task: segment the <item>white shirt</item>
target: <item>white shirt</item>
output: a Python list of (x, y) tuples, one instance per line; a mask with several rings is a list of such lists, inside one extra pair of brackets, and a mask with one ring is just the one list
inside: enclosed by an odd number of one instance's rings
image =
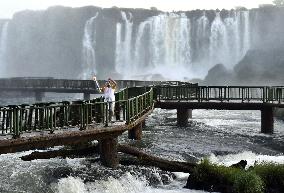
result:
[(104, 94), (105, 100), (106, 102), (110, 102), (115, 101), (115, 99), (114, 88), (113, 90), (110, 86), (110, 88), (106, 87), (104, 90)]

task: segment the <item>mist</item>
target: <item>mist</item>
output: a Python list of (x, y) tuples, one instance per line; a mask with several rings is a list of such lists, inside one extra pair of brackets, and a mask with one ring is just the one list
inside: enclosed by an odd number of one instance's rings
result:
[(263, 84), (282, 83), (283, 54), (284, 40), (283, 36), (284, 28), (281, 21), (284, 15), (284, 8), (268, 6), (260, 8), (248, 10), (244, 8), (236, 10), (202, 10), (175, 12), (166, 13), (155, 9), (150, 10), (144, 9), (125, 9), (113, 8), (105, 9), (91, 6), (79, 8), (71, 8), (59, 6), (40, 11), (24, 11), (16, 13), (11, 20), (0, 20), (0, 57), (1, 77), (27, 76), (64, 78), (75, 79), (88, 79), (95, 74), (102, 80), (110, 76), (119, 79), (137, 79), (148, 80), (152, 79), (167, 80), (180, 80), (205, 79), (205, 84), (218, 84), (223, 83), (227, 85), (234, 84)]

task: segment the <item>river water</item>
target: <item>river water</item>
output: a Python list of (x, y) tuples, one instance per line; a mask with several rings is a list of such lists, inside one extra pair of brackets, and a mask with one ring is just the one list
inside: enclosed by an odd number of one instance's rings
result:
[[(260, 112), (256, 111), (231, 111), (193, 110), (193, 116), (188, 127), (181, 128), (176, 126), (176, 110), (166, 110), (156, 109), (146, 120), (146, 127), (143, 131), (143, 139), (140, 141), (134, 141), (127, 139), (127, 132), (118, 138), (121, 143), (129, 143), (144, 150), (152, 154), (172, 160), (187, 161), (193, 161), (208, 157), (212, 162), (226, 165), (230, 165), (239, 161), (242, 159), (246, 159), (250, 165), (256, 162), (267, 161), (271, 162), (284, 163), (284, 144), (283, 140), (284, 134), (284, 121), (275, 120), (275, 134), (271, 135), (260, 134)], [(121, 166), (116, 170), (103, 167), (96, 161), (97, 155), (88, 156), (83, 158), (66, 158), (68, 159), (55, 158), (47, 160), (37, 160), (29, 162), (21, 161), (20, 156), (30, 154), (32, 151), (0, 155), (0, 193), (35, 193), (39, 192), (52, 193), (122, 193), (126, 192), (133, 193), (143, 192), (150, 193), (172, 193), (183, 192), (198, 193), (204, 191), (189, 190), (183, 189), (189, 174), (165, 172), (153, 167)]]

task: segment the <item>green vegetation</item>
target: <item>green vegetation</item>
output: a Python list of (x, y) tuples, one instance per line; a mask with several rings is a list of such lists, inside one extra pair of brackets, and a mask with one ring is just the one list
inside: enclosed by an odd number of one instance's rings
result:
[(267, 191), (265, 192), (279, 192), (283, 193), (284, 191), (284, 165), (282, 165), (271, 163), (261, 163), (260, 165), (256, 165), (252, 170), (261, 178), (266, 186)]
[(273, 0), (273, 4), (277, 6), (284, 6), (284, 0)]
[(284, 165), (275, 164), (271, 163), (262, 163), (250, 168), (246, 170), (230, 167), (220, 166), (211, 163), (207, 160), (205, 160), (196, 167), (191, 175), (189, 176), (188, 181), (186, 186), (187, 188), (204, 190), (209, 191), (215, 191), (225, 193), (264, 193), (268, 192), (279, 193), (284, 193)]

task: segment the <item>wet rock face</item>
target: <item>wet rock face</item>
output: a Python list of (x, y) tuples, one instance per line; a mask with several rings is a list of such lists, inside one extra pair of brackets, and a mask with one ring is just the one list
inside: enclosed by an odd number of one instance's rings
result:
[(209, 70), (207, 75), (204, 80), (206, 85), (225, 85), (230, 82), (231, 82), (233, 73), (228, 70), (227, 70), (223, 64), (217, 64)]
[[(106, 9), (91, 6), (79, 8), (72, 8), (56, 6), (43, 11), (24, 11), (16, 13), (9, 23), (7, 42), (7, 53), (6, 57), (8, 66), (7, 70), (10, 76), (34, 76), (48, 76), (66, 78), (73, 78), (82, 72), (82, 40), (84, 33), (84, 27), (87, 20), (94, 16), (99, 12), (97, 31), (99, 49), (96, 50), (97, 62), (101, 65), (98, 70), (104, 71), (107, 67), (112, 68), (114, 64), (114, 57), (109, 57), (114, 55), (115, 50), (116, 24), (122, 21), (121, 14), (121, 10), (126, 10), (132, 14), (134, 25), (136, 25), (148, 17), (159, 14), (159, 11), (139, 9), (121, 9), (116, 8)], [(5, 20), (0, 20), (0, 28), (7, 21)], [(22, 68), (21, 73), (14, 69)]]
[[(77, 78), (83, 69), (82, 54), (84, 30), (87, 21), (99, 13), (96, 24), (96, 34), (91, 34), (96, 36), (95, 54), (96, 66), (100, 78), (105, 78), (111, 73), (121, 73), (116, 71), (116, 42), (118, 37), (117, 32), (117, 24), (124, 24), (126, 20), (122, 18), (121, 11), (125, 12), (128, 20), (132, 22), (132, 40), (129, 51), (132, 51), (136, 44), (135, 40), (139, 32), (139, 25), (144, 22), (149, 18), (161, 14), (162, 12), (157, 10), (135, 9), (126, 9), (114, 8), (104, 9), (97, 7), (89, 6), (80, 8), (52, 7), (44, 11), (23, 11), (15, 14), (13, 18), (9, 23), (6, 57), (7, 63), (7, 72), (9, 76), (48, 76), (60, 78)], [(284, 44), (284, 27), (281, 20), (284, 16), (284, 8), (262, 8), (249, 11), (249, 24), (252, 49), (256, 50), (261, 49), (269, 49), (274, 48), (279, 50), (280, 46)], [(194, 61), (204, 58), (204, 53), (208, 54), (208, 50), (198, 49), (202, 43), (201, 48), (207, 48), (211, 40), (206, 33), (206, 38), (196, 39), (198, 19), (205, 15), (210, 26), (214, 21), (216, 17), (216, 10), (195, 10), (182, 13), (190, 20), (189, 24), (192, 28), (187, 31), (194, 35), (190, 38), (190, 57), (184, 57), (187, 66), (191, 65), (189, 61)], [(150, 46), (148, 32), (151, 28), (149, 24), (145, 24), (144, 30), (145, 32), (141, 37), (141, 43), (142, 47), (139, 52), (141, 61), (135, 62), (143, 68), (154, 64), (150, 63), (157, 60), (150, 59), (153, 52), (145, 49)], [(236, 13), (232, 10), (218, 10), (223, 21), (228, 17)], [(245, 61), (245, 70), (250, 68), (252, 62)], [(121, 25), (121, 34), (125, 34), (126, 29), (125, 25)], [(267, 59), (265, 63), (270, 63), (276, 67), (280, 66)], [(219, 68), (220, 74), (229, 75), (226, 71)], [(121, 35), (121, 42), (124, 43), (126, 36)], [(6, 20), (0, 20), (0, 27), (4, 24)], [(237, 67), (235, 74), (241, 74), (243, 70), (238, 71)], [(248, 53), (248, 57), (254, 58)], [(183, 55), (180, 56), (176, 58), (182, 58)], [(20, 73), (17, 69), (22, 69)], [(155, 47), (159, 48), (158, 43)], [(169, 61), (163, 61), (164, 64)], [(225, 67), (229, 65), (224, 63)], [(264, 66), (260, 65), (263, 70)], [(178, 12), (174, 14), (182, 14)], [(170, 13), (163, 13), (169, 15)]]
[[(55, 77), (70, 77), (74, 76), (74, 72), (78, 72), (80, 69), (81, 55), (81, 44), (84, 27), (86, 20), (92, 16), (100, 8), (93, 7), (77, 8), (75, 9), (63, 7), (52, 7), (44, 11), (24, 11), (15, 14), (13, 18), (9, 23), (7, 42), (7, 55), (6, 55), (8, 66), (8, 71), (13, 75), (21, 74), (21, 76), (43, 76), (45, 75)], [(20, 72), (14, 69), (22, 69)]]
[(271, 49), (266, 49), (250, 50), (242, 60), (235, 66), (234, 71), (236, 81), (241, 83), (250, 82), (256, 85), (263, 85), (272, 84), (270, 85), (280, 84), (283, 82), (284, 78), (283, 79), (284, 67), (283, 69), (284, 64), (283, 47)]

